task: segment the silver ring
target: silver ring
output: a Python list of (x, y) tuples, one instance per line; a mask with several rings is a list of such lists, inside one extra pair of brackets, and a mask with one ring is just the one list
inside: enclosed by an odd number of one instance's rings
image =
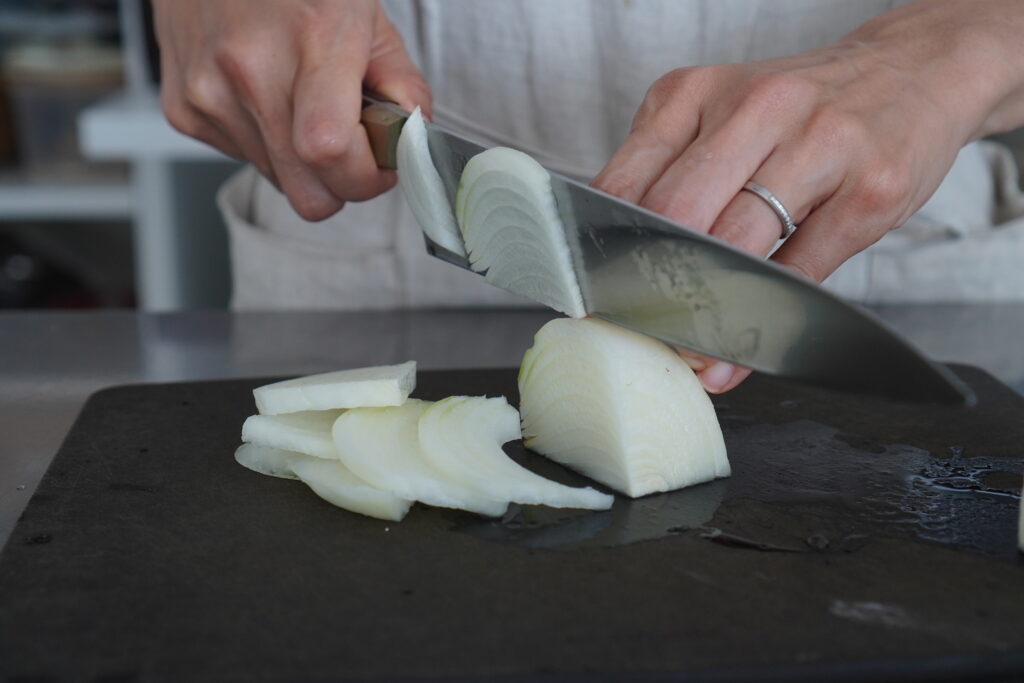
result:
[(782, 224), (782, 233), (780, 239), (786, 239), (794, 232), (797, 226), (793, 222), (789, 212), (775, 194), (763, 186), (752, 181), (748, 181), (744, 185), (742, 189), (753, 193), (765, 201), (773, 210)]

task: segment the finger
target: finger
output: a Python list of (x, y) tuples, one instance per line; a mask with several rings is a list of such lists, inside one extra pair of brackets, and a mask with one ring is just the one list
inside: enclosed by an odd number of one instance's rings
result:
[(292, 106), (289, 94), (281, 85), (290, 82), (290, 78), (278, 77), (268, 77), (262, 82), (256, 80), (250, 81), (242, 92), (238, 93), (243, 106), (256, 123), (274, 173), (278, 179), (280, 187), (297, 213), (304, 219), (312, 221), (322, 220), (338, 211), (345, 202), (333, 194), (314, 172), (300, 158), (293, 145), (292, 136)]
[[(779, 148), (765, 161), (750, 180), (770, 190), (788, 211), (793, 222), (798, 225), (843, 182), (844, 168), (834, 157), (821, 154), (820, 147), (801, 141)], [(766, 200), (751, 192), (740, 190), (719, 215), (709, 230), (710, 234), (738, 247), (761, 256), (767, 256), (777, 244), (782, 235), (783, 225), (780, 218)]]
[(242, 150), (214, 124), (210, 121), (199, 111), (185, 104), (165, 105), (164, 109), (166, 117), (173, 128), (186, 135), (197, 139), (211, 146), (229, 156), (239, 159), (246, 158)]
[(748, 368), (734, 365), (724, 361), (716, 361), (703, 370), (697, 373), (698, 378), (708, 393), (718, 394), (726, 392), (736, 387), (750, 375), (752, 371)]
[(682, 127), (674, 136), (659, 135), (653, 127), (645, 126), (631, 132), (606, 165), (592, 181), (592, 186), (629, 202), (638, 204), (649, 189), (679, 155), (680, 151), (692, 142), (697, 130), (696, 116), (692, 125)]
[(734, 364), (682, 348), (676, 348), (677, 352), (681, 358), (695, 373), (705, 390), (711, 393), (720, 393), (730, 390), (736, 386), (751, 374), (751, 370)]
[[(229, 143), (233, 151), (230, 155), (249, 160), (265, 178), (281, 189), (257, 124), (250, 113), (241, 105), (231, 85), (220, 71), (210, 69), (193, 75), (183, 89), (190, 108), (203, 119), (205, 129), (209, 129), (209, 134)], [(228, 151), (218, 146), (223, 151)]]
[(400, 35), (383, 12), (379, 11), (377, 15), (374, 44), (371, 48), (370, 58), (365, 70), (363, 81), (367, 88), (393, 101), (408, 112), (419, 106), (424, 116), (429, 120), (432, 113), (432, 100), (430, 90), (422, 75), (406, 52)]
[(394, 171), (385, 171), (378, 168), (365, 130), (360, 122), (363, 77), (366, 69), (369, 46), (363, 31), (350, 36), (344, 36), (327, 51), (319, 45), (307, 52), (296, 76), (292, 94), (295, 108), (291, 142), (300, 160), (335, 197), (344, 200), (365, 200), (384, 192), (396, 183)]
[(850, 257), (866, 248), (882, 236), (891, 226), (881, 216), (867, 216), (855, 195), (848, 190), (850, 183), (848, 179), (830, 198), (808, 216), (794, 233), (772, 255), (770, 259), (820, 283)]
[(749, 112), (739, 112), (716, 129), (701, 134), (657, 180), (640, 201), (641, 205), (695, 230), (707, 233), (715, 219), (774, 149), (778, 134)]
[(351, 57), (340, 55), (298, 76), (294, 88), (295, 118), (293, 126), (293, 144), (300, 158), (336, 197), (346, 200), (365, 200), (384, 192), (396, 183), (395, 173), (378, 168), (366, 131), (359, 121), (362, 99), (362, 68), (352, 68)]

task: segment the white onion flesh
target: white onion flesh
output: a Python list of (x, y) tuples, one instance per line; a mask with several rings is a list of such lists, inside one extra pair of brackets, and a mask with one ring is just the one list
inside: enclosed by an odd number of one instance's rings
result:
[(614, 501), (613, 497), (590, 488), (574, 488), (549, 480), (522, 467), (506, 455), (501, 447), (503, 443), (520, 438), (519, 412), (503, 398), (453, 396), (437, 402), (427, 408), (419, 419), (419, 439), (426, 460), (450, 480), (479, 491), (488, 497), (526, 504), (539, 504), (558, 508), (609, 509)]
[(389, 492), (372, 487), (351, 473), (337, 460), (327, 460), (306, 455), (297, 452), (243, 443), (236, 451), (235, 460), (252, 471), (271, 476), (302, 481), (321, 498), (334, 505), (352, 512), (390, 521), (400, 521), (412, 506), (412, 501), (400, 499)]
[(420, 108), (416, 107), (403, 125), (397, 146), (397, 163), (400, 188), (407, 204), (426, 235), (437, 244), (445, 249), (461, 256), (466, 254), (459, 230), (441, 178), (433, 162), (429, 149), (427, 132)]
[(338, 456), (331, 431), (334, 422), (344, 410), (327, 410), (323, 411), (308, 411), (278, 415), (253, 415), (245, 420), (242, 430), (242, 441), (265, 447), (297, 452), (302, 454), (324, 459), (336, 460)]
[(316, 411), (368, 406), (387, 406), (402, 405), (415, 386), (416, 361), (409, 361), (398, 365), (368, 367), (311, 375), (283, 381), (260, 387), (253, 392), (259, 414), (274, 415), (306, 411)]
[(279, 478), (297, 480), (297, 476), (292, 469), (292, 464), (295, 458), (306, 458), (310, 457), (295, 452), (248, 443), (244, 443), (235, 450), (235, 459), (241, 465), (257, 473)]
[(357, 513), (383, 520), (398, 521), (404, 518), (412, 504), (411, 500), (401, 498), (388, 491), (371, 486), (354, 475), (338, 461), (331, 461), (300, 456), (291, 463), (293, 473), (321, 498), (338, 507)]
[(456, 216), (467, 248), (472, 269), (484, 273), (485, 279), (497, 286), (540, 302), (573, 317), (584, 317), (586, 312), (548, 172), (527, 154), (509, 148), (495, 147), (472, 157), (463, 170), (456, 198)]
[(429, 463), (422, 451), (419, 440), (418, 421), (432, 402), (410, 398), (404, 405), (387, 408), (359, 408), (348, 411), (339, 417), (333, 426), (333, 435), (340, 461), (357, 476), (378, 488), (390, 491), (402, 498), (420, 501), (429, 505), (466, 510), (487, 516), (500, 516), (506, 511), (508, 500), (497, 500), (451, 480)]
[(632, 497), (686, 487), (730, 474), (722, 433), (709, 398), (691, 369), (669, 347), (653, 339), (600, 320), (555, 319), (546, 324), (535, 336), (534, 346), (526, 352), (519, 376), (523, 432), (526, 446)]

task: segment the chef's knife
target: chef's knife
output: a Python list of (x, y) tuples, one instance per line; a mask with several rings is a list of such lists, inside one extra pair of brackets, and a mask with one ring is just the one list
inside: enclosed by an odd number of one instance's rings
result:
[[(873, 314), (849, 304), (814, 283), (782, 267), (559, 174), (550, 171), (552, 186), (588, 314), (641, 332), (672, 344), (771, 374), (826, 387), (912, 401), (974, 404), (974, 394), (947, 368), (929, 360)], [(427, 123), (429, 149), (452, 207), (461, 172), (469, 159), (486, 148), (463, 136), (432, 123)], [(366, 95), (362, 119), (380, 167), (394, 168), (397, 137), (408, 114), (390, 102)], [(445, 250), (425, 235), (428, 253), (469, 270), (468, 259)]]

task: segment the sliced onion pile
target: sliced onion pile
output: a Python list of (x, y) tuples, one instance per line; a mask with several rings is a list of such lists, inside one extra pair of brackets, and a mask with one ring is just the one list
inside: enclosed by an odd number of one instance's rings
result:
[[(260, 405), (274, 408), (316, 405), (322, 408), (275, 415), (259, 414), (248, 417), (243, 426), (242, 443), (234, 457), (242, 465), (261, 474), (304, 481), (318, 496), (343, 509), (386, 520), (401, 521), (415, 500), (428, 505), (461, 509), (492, 517), (503, 515), (511, 501), (590, 509), (608, 509), (614, 498), (589, 488), (577, 489), (557, 484), (520, 467), (501, 450), (502, 443), (520, 438), (518, 413), (502, 399), (457, 396), (437, 403), (407, 398), (414, 385), (414, 362), (401, 365), (359, 369), (300, 378), (255, 389)], [(372, 406), (352, 406), (356, 396), (363, 396)], [(392, 400), (390, 407), (377, 405)]]

